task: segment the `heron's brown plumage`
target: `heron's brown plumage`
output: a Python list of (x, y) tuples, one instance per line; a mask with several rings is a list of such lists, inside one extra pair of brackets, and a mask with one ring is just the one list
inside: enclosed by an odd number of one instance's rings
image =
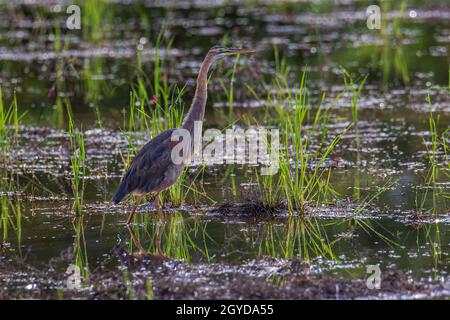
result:
[(172, 149), (179, 141), (171, 141), (172, 132), (176, 129), (169, 129), (148, 142), (140, 151), (133, 160), (127, 172), (121, 182), (112, 200), (114, 203), (118, 203), (128, 195), (133, 193), (140, 194), (144, 194), (158, 191), (162, 187), (168, 183), (164, 183), (166, 176), (164, 173), (174, 165), (170, 158)]

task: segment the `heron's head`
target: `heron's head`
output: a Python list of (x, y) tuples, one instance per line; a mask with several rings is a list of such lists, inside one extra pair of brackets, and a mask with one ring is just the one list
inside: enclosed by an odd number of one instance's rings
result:
[(255, 50), (244, 49), (240, 48), (227, 48), (219, 45), (215, 45), (217, 46), (213, 46), (209, 51), (209, 54), (213, 56), (215, 60), (218, 59), (228, 56), (232, 55), (243, 54), (248, 54), (256, 52)]

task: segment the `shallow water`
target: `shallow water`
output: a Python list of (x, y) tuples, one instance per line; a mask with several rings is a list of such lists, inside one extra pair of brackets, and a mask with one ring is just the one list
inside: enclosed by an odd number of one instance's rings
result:
[[(387, 15), (390, 26), (400, 17), (405, 16), (394, 38), (365, 28), (364, 1), (336, 6), (313, 4), (293, 5), (288, 3), (276, 5), (262, 1), (255, 7), (240, 3), (167, 1), (143, 4), (113, 1), (108, 6), (102, 37), (95, 39), (79, 31), (62, 30), (62, 43), (68, 40), (66, 49), (55, 50), (55, 21), (65, 22), (64, 9), (55, 1), (37, 1), (43, 5), (2, 4), (0, 16), (0, 81), (5, 101), (9, 102), (15, 90), (21, 112), (28, 112), (21, 120), (17, 140), (9, 152), (14, 161), (1, 163), (0, 298), (20, 297), (143, 298), (151, 279), (156, 297), (163, 298), (312, 298), (357, 298), (388, 297), (401, 298), (448, 297), (450, 226), (448, 159), (441, 146), (435, 155), (440, 171), (433, 183), (427, 182), (430, 166), (429, 96), (440, 134), (449, 128), (450, 113), (449, 84), (450, 7), (438, 2), (418, 2), (401, 13), (398, 8), (390, 8)], [(325, 91), (324, 106), (329, 106), (345, 88), (340, 65), (357, 77), (369, 74), (360, 98), (358, 133), (352, 127), (322, 166), (332, 169), (331, 181), (341, 200), (317, 206), (310, 204), (307, 217), (290, 216), (285, 208), (269, 215), (252, 206), (255, 195), (254, 167), (237, 164), (211, 166), (202, 171), (197, 163), (192, 165), (187, 181), (199, 180), (197, 173), (202, 172), (203, 194), (196, 197), (191, 194), (181, 208), (167, 207), (163, 216), (155, 215), (152, 202), (141, 206), (131, 232), (125, 225), (129, 204), (111, 205), (110, 199), (124, 171), (121, 156), (133, 150), (121, 130), (126, 128), (130, 83), (135, 80), (137, 55), (141, 55), (144, 71), (152, 75), (155, 56), (154, 44), (162, 25), (167, 25), (166, 37), (174, 37), (172, 48), (159, 51), (168, 71), (168, 82), (186, 86), (186, 105), (191, 99), (200, 60), (209, 47), (220, 42), (225, 31), (231, 44), (255, 48), (258, 55), (247, 59), (240, 58), (236, 74), (233, 119), (245, 128), (245, 116), (265, 120), (266, 93), (280, 91), (270, 81), (276, 69), (273, 46), (277, 46), (291, 69), (288, 79), (293, 88), (304, 65), (308, 66), (308, 92), (314, 109)], [(56, 96), (70, 98), (76, 125), (83, 128), (87, 160), (82, 218), (73, 219), (73, 198), (69, 179), (71, 150), (65, 113), (57, 105)], [(225, 128), (229, 123), (227, 94), (222, 88), (219, 76), (234, 65), (231, 59), (215, 67), (211, 80), (205, 128)], [(304, 296), (301, 285), (290, 288), (282, 279), (293, 275), (292, 283), (297, 283), (297, 273), (309, 277), (312, 285), (326, 281), (347, 288), (349, 280), (359, 280), (361, 287), (350, 287), (330, 296), (320, 292), (315, 296)], [(331, 137), (341, 133), (351, 121), (351, 96), (345, 93), (330, 108), (331, 120), (324, 126)], [(385, 285), (381, 291), (367, 291), (365, 284), (368, 265), (379, 265), (383, 276), (397, 278), (398, 285)], [(68, 288), (66, 270), (72, 263), (82, 267), (83, 286), (75, 290)], [(249, 283), (248, 291), (235, 291), (232, 284), (242, 278)], [(148, 140), (148, 133), (137, 132), (132, 140), (137, 147)], [(144, 259), (142, 249), (148, 254), (164, 255), (164, 263)], [(190, 292), (182, 280), (198, 282), (198, 292)], [(266, 295), (258, 296), (259, 289), (271, 286)], [(251, 85), (260, 100), (248, 91), (245, 84)], [(386, 190), (375, 198), (370, 198), (384, 185)], [(319, 147), (319, 137), (313, 137), (313, 147)], [(370, 203), (360, 211), (356, 209), (369, 199)], [(113, 287), (128, 288), (116, 293)], [(128, 277), (134, 280), (130, 292)], [(277, 125), (267, 120), (266, 127)], [(302, 267), (292, 267), (299, 260)], [(174, 293), (166, 288), (180, 288)]]

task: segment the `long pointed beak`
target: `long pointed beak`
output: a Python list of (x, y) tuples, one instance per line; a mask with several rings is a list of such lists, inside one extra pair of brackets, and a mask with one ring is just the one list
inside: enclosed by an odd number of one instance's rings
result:
[(228, 49), (227, 52), (228, 55), (243, 54), (249, 54), (257, 52), (255, 50), (234, 48), (232, 49)]

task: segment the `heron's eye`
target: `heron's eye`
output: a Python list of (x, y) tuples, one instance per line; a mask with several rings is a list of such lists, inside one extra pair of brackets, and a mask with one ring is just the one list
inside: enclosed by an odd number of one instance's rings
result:
[(224, 47), (220, 45), (216, 45), (211, 48), (215, 49), (224, 49)]

